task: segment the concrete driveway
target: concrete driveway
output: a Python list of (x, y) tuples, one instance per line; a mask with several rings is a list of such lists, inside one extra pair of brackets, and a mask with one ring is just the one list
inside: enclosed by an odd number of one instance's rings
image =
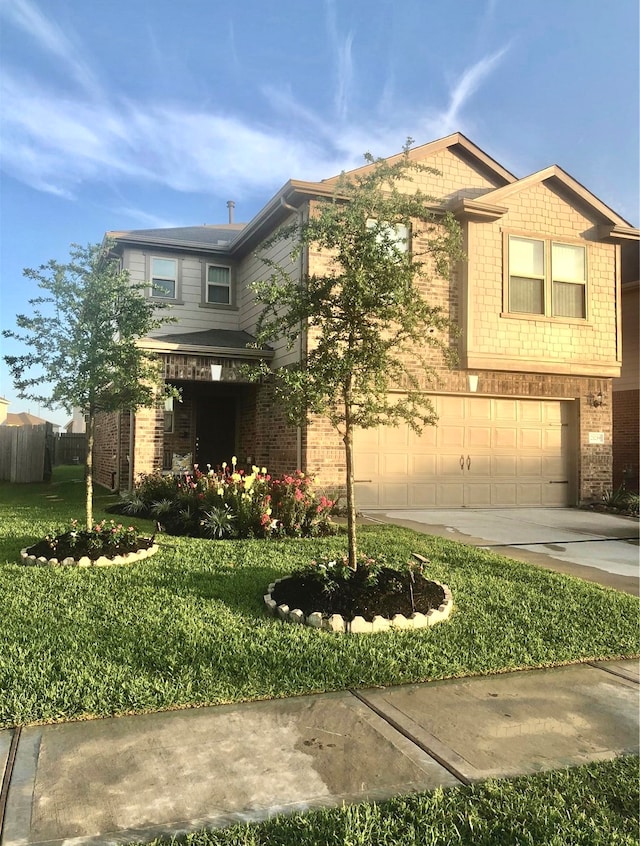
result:
[(514, 508), (510, 509), (401, 510), (366, 510), (363, 515), (367, 521), (390, 523), (408, 527), (418, 531), (490, 549), (509, 557), (524, 560), (553, 570), (572, 575), (636, 595), (640, 594), (639, 537), (639, 522), (633, 518), (571, 508)]

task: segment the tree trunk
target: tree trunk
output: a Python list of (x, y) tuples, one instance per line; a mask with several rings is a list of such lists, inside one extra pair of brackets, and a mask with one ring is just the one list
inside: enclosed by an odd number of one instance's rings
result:
[(86, 527), (89, 532), (92, 529), (93, 523), (93, 448), (94, 440), (95, 418), (93, 411), (89, 411), (87, 425), (87, 451), (85, 469), (86, 501)]
[(352, 390), (351, 377), (344, 388), (345, 418), (345, 433), (343, 439), (345, 448), (346, 466), (347, 519), (348, 539), (348, 551), (349, 567), (355, 571), (357, 566), (356, 510), (354, 484), (353, 441), (353, 426), (351, 420), (351, 412)]

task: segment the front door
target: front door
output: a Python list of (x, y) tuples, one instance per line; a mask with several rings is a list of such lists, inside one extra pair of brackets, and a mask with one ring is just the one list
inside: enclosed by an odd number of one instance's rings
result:
[(199, 463), (200, 472), (206, 472), (206, 464), (217, 469), (224, 461), (231, 465), (231, 459), (236, 450), (236, 398), (232, 396), (221, 396), (213, 398), (202, 398), (197, 400), (196, 421), (195, 463)]

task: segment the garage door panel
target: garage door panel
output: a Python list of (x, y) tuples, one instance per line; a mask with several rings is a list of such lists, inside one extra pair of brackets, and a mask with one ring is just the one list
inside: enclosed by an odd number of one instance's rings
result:
[(436, 475), (437, 469), (436, 455), (413, 455), (411, 458), (411, 473), (414, 478), (425, 476), (432, 478)]
[(556, 428), (547, 428), (543, 430), (543, 442), (545, 450), (555, 449), (559, 452), (561, 451), (563, 444), (563, 433), (562, 429)]
[(465, 402), (465, 418), (470, 422), (480, 421), (489, 422), (492, 420), (493, 412), (493, 407), (492, 409), (493, 399), (476, 397), (474, 398), (467, 398)]
[(492, 498), (491, 505), (495, 507), (510, 507), (516, 502), (517, 492), (517, 485), (513, 482), (507, 483), (492, 483)]
[(519, 447), (522, 449), (527, 449), (542, 450), (543, 437), (541, 429), (527, 428), (523, 428), (519, 430)]
[(386, 476), (395, 476), (400, 475), (405, 477), (408, 475), (409, 467), (409, 459), (407, 453), (402, 453), (396, 454), (393, 453), (389, 454), (385, 454), (382, 461), (383, 473)]
[(542, 474), (542, 460), (540, 456), (518, 456), (517, 465), (517, 476), (521, 477), (532, 476), (539, 478)]
[(462, 474), (461, 460), (464, 466), (464, 455), (455, 453), (456, 454), (440, 454), (436, 456), (437, 472), (437, 476), (452, 476), (456, 478), (460, 477)]
[(406, 424), (395, 427), (390, 426), (384, 427), (380, 427), (380, 446), (384, 449), (390, 449), (394, 450), (407, 449), (409, 445), (409, 434), (411, 430)]
[(518, 483), (516, 491), (516, 496), (519, 504), (525, 506), (538, 506), (543, 505), (542, 496), (542, 485), (538, 482), (532, 482), (530, 483)]
[(467, 430), (466, 447), (469, 449), (489, 449), (491, 446), (491, 439), (492, 431), (490, 426), (486, 426), (482, 427), (478, 426), (469, 426)]
[(544, 422), (543, 410), (541, 401), (518, 401), (518, 418), (521, 422), (528, 423), (535, 423), (540, 424)]
[(434, 482), (428, 483), (412, 483), (409, 487), (409, 507), (419, 507), (423, 508), (434, 507), (438, 506), (436, 495), (436, 486)]
[(409, 438), (409, 447), (415, 451), (424, 452), (432, 449), (436, 446), (437, 440), (437, 427), (433, 426), (425, 426), (420, 434), (410, 430)]
[(478, 507), (476, 508), (488, 507), (492, 505), (491, 497), (492, 491), (492, 486), (488, 481), (483, 483), (465, 483), (464, 488), (464, 503), (466, 507)]
[(492, 447), (497, 450), (504, 449), (509, 450), (518, 448), (518, 430), (514, 428), (495, 427), (492, 432)]
[(492, 462), (491, 473), (493, 477), (515, 477), (517, 473), (517, 457), (514, 455), (494, 455), (492, 458)]
[(491, 454), (476, 454), (472, 456), (468, 456), (465, 462), (465, 469), (467, 477), (471, 477), (470, 481), (475, 481), (474, 477), (490, 478), (492, 470), (491, 465)]
[(554, 506), (562, 506), (566, 504), (567, 498), (567, 491), (568, 485), (560, 484), (550, 483), (545, 491), (545, 505)]
[(509, 399), (495, 399), (493, 402), (493, 420), (498, 421), (515, 421), (518, 419), (517, 408), (517, 401)]
[(439, 507), (464, 507), (464, 494), (463, 485), (458, 483), (448, 484), (436, 483), (436, 499)]
[(373, 478), (381, 474), (380, 465), (382, 456), (377, 453), (356, 453), (354, 461), (354, 475), (356, 479), (363, 478)]
[(389, 482), (380, 483), (380, 494), (386, 507), (406, 507), (409, 505), (408, 494), (408, 484), (406, 481), (397, 483)]
[(377, 508), (382, 500), (380, 494), (379, 487), (377, 484), (358, 482), (354, 484), (357, 508)]
[(459, 447), (461, 450), (464, 449), (465, 439), (465, 430), (464, 426), (446, 425), (440, 423), (437, 428), (437, 446), (445, 448), (449, 447)]
[(466, 398), (462, 397), (448, 396), (438, 396), (436, 404), (436, 409), (440, 419), (457, 420), (463, 420), (465, 415), (465, 404)]
[(568, 481), (565, 462), (562, 456), (545, 456), (542, 460), (542, 468), (541, 475), (547, 479), (556, 480)]

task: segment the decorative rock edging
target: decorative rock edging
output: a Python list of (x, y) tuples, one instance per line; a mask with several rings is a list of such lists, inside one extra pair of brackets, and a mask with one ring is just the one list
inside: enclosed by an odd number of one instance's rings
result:
[(369, 622), (359, 615), (346, 622), (340, 614), (324, 615), (318, 611), (305, 616), (301, 609), (291, 609), (286, 604), (278, 605), (272, 597), (276, 584), (287, 579), (278, 579), (268, 586), (268, 593), (264, 595), (264, 601), (268, 612), (273, 616), (277, 616), (284, 622), (297, 623), (332, 632), (360, 634), (394, 630), (411, 630), (429, 627), (448, 619), (453, 609), (453, 599), (449, 587), (434, 580), (444, 591), (444, 602), (436, 609), (432, 609), (425, 614), (415, 612), (408, 618), (401, 614), (396, 614), (391, 619), (378, 615), (374, 616), (373, 621)]
[(29, 566), (76, 566), (80, 567), (107, 566), (121, 564), (130, 564), (151, 556), (157, 552), (159, 548), (157, 544), (150, 545), (150, 547), (133, 552), (115, 556), (111, 558), (104, 556), (92, 561), (88, 556), (84, 556), (77, 560), (71, 557), (67, 557), (60, 561), (56, 558), (47, 559), (45, 556), (38, 557), (28, 554), (27, 548), (21, 550), (20, 554), (23, 564)]

